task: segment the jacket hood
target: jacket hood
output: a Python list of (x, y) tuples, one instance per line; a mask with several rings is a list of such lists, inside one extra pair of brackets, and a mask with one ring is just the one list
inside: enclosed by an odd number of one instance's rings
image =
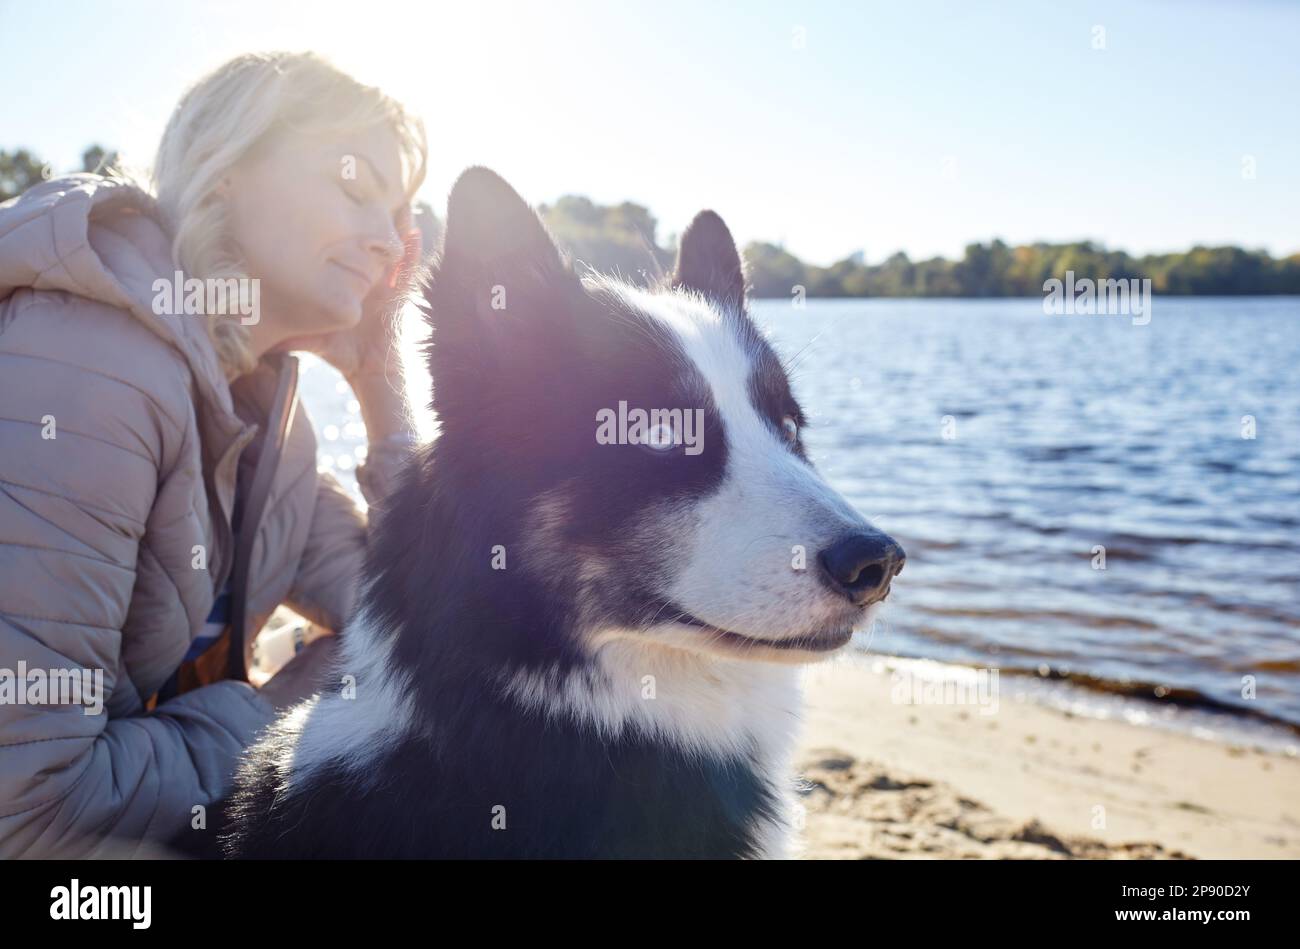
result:
[(170, 237), (161, 208), (153, 197), (134, 184), (93, 174), (75, 173), (45, 181), (0, 205), (0, 303), (20, 289), (63, 291), (127, 310), (186, 357), (201, 396), (230, 413), (230, 390), (201, 316), (156, 314), (153, 310), (154, 281), (165, 277), (171, 285), (179, 268), (173, 262)]

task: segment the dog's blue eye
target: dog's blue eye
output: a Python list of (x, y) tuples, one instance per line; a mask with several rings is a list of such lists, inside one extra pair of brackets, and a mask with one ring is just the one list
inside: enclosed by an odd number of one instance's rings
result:
[(788, 442), (793, 443), (797, 440), (799, 432), (799, 425), (792, 415), (784, 415), (781, 421), (782, 432)]
[(649, 430), (644, 439), (643, 444), (647, 447), (660, 452), (666, 451), (674, 447), (676, 441), (672, 425), (660, 424)]

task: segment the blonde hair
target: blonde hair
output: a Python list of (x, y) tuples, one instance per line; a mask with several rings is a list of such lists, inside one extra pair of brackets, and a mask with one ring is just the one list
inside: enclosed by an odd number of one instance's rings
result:
[[(227, 233), (224, 203), (214, 194), (221, 179), (234, 164), (281, 132), (348, 133), (386, 124), (396, 133), (402, 157), (408, 203), (424, 179), (428, 148), (422, 121), (376, 87), (364, 85), (315, 53), (268, 52), (239, 55), (199, 80), (186, 91), (172, 114), (161, 139), (151, 172), (151, 188), (173, 232), (172, 255), (177, 266), (189, 275), (200, 277), (246, 277), (244, 262)], [(247, 329), (239, 320), (209, 316), (206, 326), (228, 380), (251, 370), (257, 363), (250, 350)]]

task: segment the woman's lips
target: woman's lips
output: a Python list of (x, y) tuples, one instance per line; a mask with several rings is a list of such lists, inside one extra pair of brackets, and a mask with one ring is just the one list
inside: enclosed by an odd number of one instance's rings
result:
[(337, 261), (330, 261), (336, 266), (346, 273), (358, 280), (363, 287), (364, 292), (369, 292), (375, 281), (373, 280), (363, 272)]

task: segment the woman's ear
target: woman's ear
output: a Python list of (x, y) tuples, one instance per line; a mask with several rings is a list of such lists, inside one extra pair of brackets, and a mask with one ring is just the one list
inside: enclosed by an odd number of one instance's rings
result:
[(402, 253), (400, 258), (392, 265), (387, 283), (390, 289), (404, 288), (410, 290), (419, 276), (419, 266), (424, 258), (423, 236), (418, 227), (411, 223), (408, 215), (405, 225), (400, 225), (402, 229)]

